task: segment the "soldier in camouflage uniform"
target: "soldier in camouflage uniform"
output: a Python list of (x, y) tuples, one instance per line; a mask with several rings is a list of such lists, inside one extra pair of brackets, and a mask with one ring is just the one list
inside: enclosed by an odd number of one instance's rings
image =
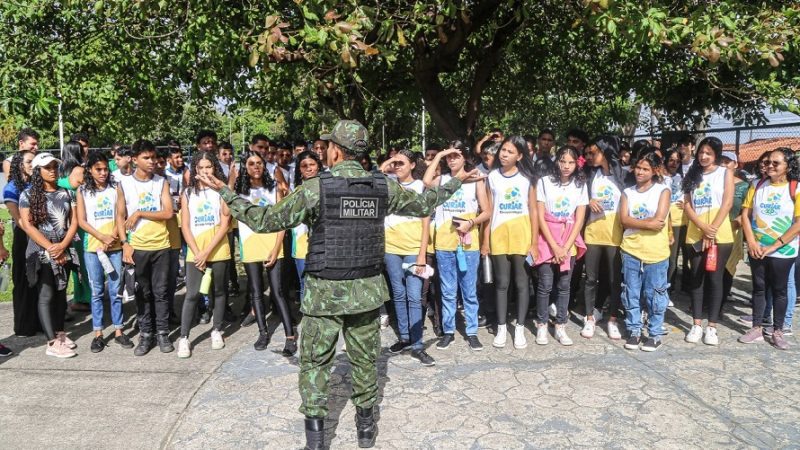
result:
[[(329, 279), (318, 277), (306, 266), (305, 293), (300, 307), (304, 315), (301, 324), (299, 389), (303, 401), (299, 411), (306, 416), (306, 448), (323, 448), (324, 438), (323, 420), (328, 414), (328, 385), (339, 332), (343, 332), (352, 368), (353, 402), (357, 409), (356, 420), (360, 448), (374, 445), (377, 429), (373, 417), (373, 407), (377, 399), (377, 361), (380, 350), (379, 308), (388, 296), (388, 289), (381, 273), (383, 261), (383, 218), (376, 215), (380, 258), (375, 275), (354, 279)], [(329, 142), (326, 158), (330, 173), (307, 181), (277, 204), (272, 206), (257, 206), (239, 197), (218, 180), (201, 175), (200, 179), (213, 188), (220, 191), (233, 216), (260, 234), (290, 229), (304, 222), (311, 229), (309, 256), (312, 252), (315, 228), (321, 220), (321, 185), (326, 177), (345, 181), (379, 179), (386, 193), (383, 213), (422, 217), (429, 216), (437, 205), (444, 203), (461, 185), (462, 180), (480, 177), (476, 171), (460, 173), (443, 185), (420, 194), (402, 189), (398, 183), (383, 176), (365, 171), (354, 157), (367, 150), (367, 131), (359, 122), (345, 120), (337, 123), (331, 134), (320, 137)], [(371, 237), (364, 234), (368, 227), (352, 226), (346, 232), (357, 246)], [(330, 230), (326, 228), (317, 232), (325, 236)]]

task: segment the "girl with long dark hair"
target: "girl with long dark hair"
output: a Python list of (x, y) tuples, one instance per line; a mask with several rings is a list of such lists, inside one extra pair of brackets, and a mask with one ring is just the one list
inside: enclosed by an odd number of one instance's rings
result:
[[(86, 165), (88, 174), (83, 185), (78, 189), (77, 204), (77, 217), (80, 228), (85, 231), (87, 238), (83, 242), (84, 260), (92, 293), (92, 323), (95, 336), (89, 349), (94, 353), (102, 351), (106, 345), (103, 335), (103, 318), (104, 312), (103, 301), (106, 284), (108, 285), (111, 321), (115, 329), (115, 341), (124, 348), (133, 348), (133, 344), (123, 332), (123, 321), (122, 300), (119, 288), (122, 275), (122, 253), (115, 222), (117, 202), (116, 184), (109, 172), (108, 161), (103, 153), (96, 152), (89, 155)], [(104, 259), (110, 264), (113, 269), (109, 274), (104, 268)]]
[(188, 337), (201, 296), (200, 289), (202, 279), (206, 270), (211, 269), (212, 289), (208, 291), (210, 299), (213, 304), (213, 324), (211, 332), (211, 348), (216, 351), (225, 347), (222, 329), (228, 294), (227, 288), (228, 264), (231, 257), (231, 251), (227, 237), (230, 216), (228, 208), (218, 192), (210, 188), (197, 178), (197, 174), (213, 174), (217, 179), (226, 180), (220, 164), (214, 153), (202, 151), (195, 154), (191, 166), (191, 175), (181, 199), (181, 230), (188, 247), (186, 259), (186, 292), (181, 315), (181, 336), (177, 344), (179, 358), (187, 358), (191, 356), (191, 349)]
[(527, 347), (524, 326), (530, 299), (529, 290), (529, 267), (526, 267), (526, 259), (536, 259), (539, 253), (536, 244), (539, 227), (536, 204), (536, 178), (532, 160), (529, 155), (526, 141), (521, 136), (512, 136), (504, 139), (494, 160), (487, 182), (488, 206), (492, 213), (488, 224), (484, 226), (481, 250), (482, 255), (490, 254), (494, 275), (495, 286), (497, 330), (492, 345), (499, 348), (505, 347), (507, 339), (507, 330), (508, 290), (512, 280), (517, 294), (516, 301), (517, 311), (513, 342), (515, 348), (522, 349)]
[(759, 319), (763, 317), (766, 303), (765, 294), (768, 285), (771, 289), (773, 301), (773, 322), (774, 330), (771, 337), (772, 346), (785, 351), (789, 346), (785, 339), (783, 331), (788, 304), (787, 289), (790, 272), (796, 261), (798, 254), (798, 234), (800, 230), (800, 197), (797, 192), (797, 185), (800, 178), (800, 164), (791, 149), (781, 148), (772, 151), (767, 161), (766, 170), (768, 178), (752, 185), (743, 204), (742, 215), (743, 231), (748, 244), (753, 286), (753, 327), (738, 339), (743, 343), (753, 343), (763, 340), (763, 331)]
[[(385, 218), (385, 243), (386, 247), (385, 264), (391, 286), (392, 298), (395, 308), (399, 332), (399, 340), (389, 348), (390, 353), (398, 354), (410, 348), (413, 357), (426, 366), (435, 365), (435, 360), (426, 353), (422, 337), (423, 325), (422, 306), (423, 274), (426, 264), (426, 253), (429, 240), (429, 231), (430, 217), (420, 218), (395, 215), (390, 215)], [(425, 187), (421, 179), (425, 169), (424, 159), (405, 149), (399, 152), (382, 165), (383, 170), (392, 170), (402, 188), (421, 194)], [(410, 265), (408, 269), (403, 268), (404, 263)]]
[[(661, 347), (661, 337), (664, 333), (663, 327), (664, 315), (669, 302), (668, 290), (669, 242), (669, 225), (667, 221), (670, 205), (670, 191), (668, 186), (662, 182), (661, 169), (663, 160), (654, 152), (648, 152), (635, 161), (633, 173), (636, 180), (635, 186), (625, 189), (620, 201), (621, 223), (625, 230), (621, 243), (621, 255), (623, 272), (624, 290), (622, 297), (625, 308), (625, 324), (629, 335), (624, 348), (632, 350), (640, 348), (645, 351), (654, 351)], [(648, 314), (648, 338), (644, 342), (641, 335), (642, 323), (641, 306), (643, 302)], [(641, 302), (642, 293), (645, 301)]]
[[(85, 176), (85, 163), (87, 156), (80, 142), (72, 139), (64, 145), (61, 154), (62, 159), (59, 168), (58, 186), (72, 192), (73, 198), (77, 198), (77, 189), (83, 184)], [(84, 261), (84, 249), (83, 242), (86, 238), (86, 232), (80, 227), (77, 232), (79, 240), (72, 243), (81, 262), (80, 272), (72, 272), (73, 288), (72, 309), (78, 311), (87, 311), (91, 309), (91, 288), (89, 284)]]
[[(723, 273), (733, 245), (733, 234), (729, 216), (734, 194), (733, 172), (720, 165), (723, 145), (717, 137), (706, 137), (698, 145), (696, 157), (683, 179), (684, 211), (689, 221), (687, 230), (686, 249), (689, 256), (693, 325), (686, 337), (686, 342), (697, 343), (702, 338), (706, 345), (718, 345), (716, 326), (719, 320), (723, 298)], [(708, 325), (704, 332), (702, 325), (704, 309), (708, 311)], [(709, 254), (712, 254), (712, 263), (708, 263)]]
[(36, 290), (28, 285), (26, 280), (25, 253), (29, 239), (27, 234), (21, 229), (19, 219), (19, 201), (21, 193), (29, 187), (32, 173), (31, 163), (35, 155), (34, 151), (27, 150), (16, 153), (11, 159), (9, 173), (9, 180), (3, 190), (4, 202), (13, 222), (13, 237), (11, 257), (13, 288), (12, 292), (14, 317), (14, 334), (18, 336), (33, 336), (41, 330), (37, 307)]
[(39, 153), (32, 161), (33, 172), (30, 187), (22, 193), (19, 204), (20, 212), (20, 226), (30, 237), (25, 253), (27, 282), (37, 289), (39, 317), (48, 342), (46, 348), (46, 355), (62, 358), (75, 357), (76, 344), (66, 336), (64, 322), (67, 304), (66, 293), (69, 271), (75, 269), (79, 263), (76, 253), (70, 246), (78, 227), (74, 205), (74, 198), (68, 190), (58, 187), (57, 182), (59, 160), (48, 153)]
[[(477, 272), (480, 260), (479, 226), (491, 217), (491, 209), (484, 180), (479, 180), (472, 183), (465, 183), (442, 205), (437, 207), (434, 217), (434, 240), (437, 265), (441, 282), (442, 321), (443, 336), (437, 345), (438, 349), (447, 349), (454, 339), (455, 330), (456, 300), (459, 288), (464, 307), (467, 341), (472, 351), (480, 351), (483, 347), (477, 336), (478, 324)], [(451, 142), (447, 149), (436, 154), (427, 169), (423, 180), (426, 186), (437, 186), (445, 183), (453, 177), (449, 174), (457, 173), (462, 169), (471, 170), (475, 167), (469, 162), (470, 150), (463, 142), (458, 140)], [(437, 168), (444, 159), (447, 165), (447, 174), (436, 176)]]
[[(259, 328), (259, 336), (254, 345), (255, 349), (261, 351), (267, 348), (270, 338), (265, 318), (265, 307), (262, 297), (266, 285), (270, 286), (270, 295), (276, 310), (280, 316), (286, 338), (283, 355), (289, 357), (297, 351), (297, 342), (293, 327), (289, 306), (284, 296), (281, 278), (283, 259), (283, 240), (285, 232), (271, 233), (256, 233), (244, 223), (239, 222), (240, 257), (248, 278), (248, 302)], [(235, 191), (241, 197), (258, 206), (274, 205), (283, 197), (276, 181), (269, 173), (266, 162), (258, 152), (246, 152), (241, 156), (240, 172), (236, 182)], [(267, 277), (262, 276), (265, 268), (267, 272)]]
[[(622, 231), (619, 212), (621, 195), (624, 185), (625, 172), (619, 160), (619, 140), (613, 136), (598, 136), (586, 147), (585, 158), (590, 167), (587, 183), (590, 198), (588, 206), (590, 212), (584, 234), (584, 239), (587, 247), (584, 262), (586, 274), (584, 295), (585, 309), (584, 325), (581, 335), (585, 338), (593, 337), (597, 320), (602, 316), (603, 305), (598, 300), (605, 299), (605, 293), (609, 293), (607, 332), (610, 339), (621, 339), (621, 335), (617, 322), (617, 317), (620, 306), (620, 284), (621, 264), (619, 248), (622, 238)], [(610, 273), (610, 277), (601, 277), (601, 272)], [(606, 286), (599, 285), (604, 278)]]
[(548, 307), (550, 294), (555, 284), (558, 290), (555, 335), (557, 341), (563, 345), (572, 345), (573, 342), (566, 332), (571, 275), (575, 260), (583, 256), (586, 247), (580, 234), (589, 200), (584, 172), (578, 166), (579, 151), (571, 146), (563, 146), (556, 154), (556, 164), (550, 175), (539, 180), (537, 188), (538, 213), (540, 234), (538, 239), (539, 257), (534, 263), (537, 267), (539, 278), (537, 288), (537, 313), (538, 317), (536, 343), (542, 345), (548, 344)]

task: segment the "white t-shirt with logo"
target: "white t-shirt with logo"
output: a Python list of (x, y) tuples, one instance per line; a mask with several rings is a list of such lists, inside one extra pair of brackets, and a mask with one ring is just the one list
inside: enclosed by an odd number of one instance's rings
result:
[[(87, 221), (91, 226), (99, 232), (106, 235), (113, 235), (115, 224), (117, 193), (116, 187), (111, 187), (107, 185), (103, 191), (91, 192), (83, 186), (79, 188), (79, 193), (82, 197)], [(84, 241), (84, 251), (93, 253), (103, 249), (104, 244), (89, 233), (86, 233), (86, 238)], [(118, 243), (113, 247), (107, 251), (118, 250), (120, 247)]]
[(578, 207), (588, 205), (588, 195), (586, 185), (578, 187), (573, 179), (568, 184), (554, 183), (551, 176), (545, 176), (538, 181), (537, 194), (538, 201), (545, 203), (545, 207), (546, 211), (556, 218), (563, 219), (574, 218), (575, 212)]
[(498, 168), (490, 172), (488, 178), (489, 187), (492, 197), (493, 212), (492, 212), (490, 242), (492, 255), (526, 255), (530, 249), (531, 243), (531, 234), (529, 204), (529, 196), (531, 184), (529, 180), (519, 172), (511, 176), (505, 176)]

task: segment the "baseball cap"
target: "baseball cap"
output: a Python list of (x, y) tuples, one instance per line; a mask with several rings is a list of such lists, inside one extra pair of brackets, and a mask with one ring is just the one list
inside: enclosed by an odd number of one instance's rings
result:
[(43, 167), (47, 166), (54, 161), (60, 163), (62, 162), (51, 154), (47, 152), (42, 153), (38, 153), (33, 159), (31, 163), (32, 168)]
[(359, 122), (355, 120), (339, 120), (330, 133), (321, 135), (320, 139), (334, 142), (350, 153), (359, 153), (367, 150), (368, 133), (365, 127)]
[(729, 151), (724, 151), (721, 153), (721, 157), (730, 159), (730, 160), (734, 162), (738, 162), (738, 160), (737, 156), (735, 152)]

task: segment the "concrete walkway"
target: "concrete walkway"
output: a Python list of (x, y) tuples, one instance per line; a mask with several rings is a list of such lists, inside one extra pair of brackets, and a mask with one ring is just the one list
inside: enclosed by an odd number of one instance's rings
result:
[[(620, 341), (611, 341), (602, 330), (591, 340), (581, 339), (576, 322), (568, 327), (576, 345), (563, 348), (552, 339), (549, 346), (536, 346), (530, 334), (528, 349), (514, 351), (510, 341), (505, 349), (491, 348), (492, 336), (482, 329), (479, 336), (486, 347), (483, 352), (471, 352), (460, 334), (449, 350), (437, 351), (429, 329), (424, 336), (437, 363), (435, 367), (424, 368), (408, 355), (389, 356), (385, 349), (380, 359), (380, 412), (378, 448), (488, 448), (587, 447), (663, 448), (748, 447), (771, 448), (797, 446), (800, 439), (798, 396), (800, 392), (800, 346), (795, 337), (788, 338), (793, 348), (783, 353), (764, 344), (745, 346), (734, 341), (746, 328), (734, 319), (748, 310), (739, 291), (739, 299), (726, 306), (719, 347), (685, 343), (682, 338), (689, 323), (687, 298), (679, 297), (666, 316), (671, 330), (664, 347), (654, 354), (624, 350)], [(302, 448), (303, 441), (302, 416), (298, 413), (297, 360), (276, 353), (283, 347), (282, 330), (278, 329), (268, 352), (253, 351), (257, 328), (228, 329), (226, 349), (211, 351), (207, 324), (193, 329), (194, 353), (190, 360), (179, 360), (175, 354), (160, 354), (157, 349), (141, 359), (113, 344), (99, 354), (90, 354), (91, 328), (89, 316), (69, 326), (69, 334), (77, 341), (79, 356), (66, 361), (44, 356), (44, 337), (1, 339), (19, 354), (0, 363), (0, 448), (76, 448), (95, 447), (135, 449), (170, 448)], [(331, 418), (325, 423), (331, 448), (355, 448), (354, 408), (350, 402), (350, 370), (345, 353), (338, 354), (332, 377)], [(12, 328), (11, 304), (0, 304), (0, 336), (7, 336)], [(393, 330), (383, 330), (384, 348), (396, 341)]]

